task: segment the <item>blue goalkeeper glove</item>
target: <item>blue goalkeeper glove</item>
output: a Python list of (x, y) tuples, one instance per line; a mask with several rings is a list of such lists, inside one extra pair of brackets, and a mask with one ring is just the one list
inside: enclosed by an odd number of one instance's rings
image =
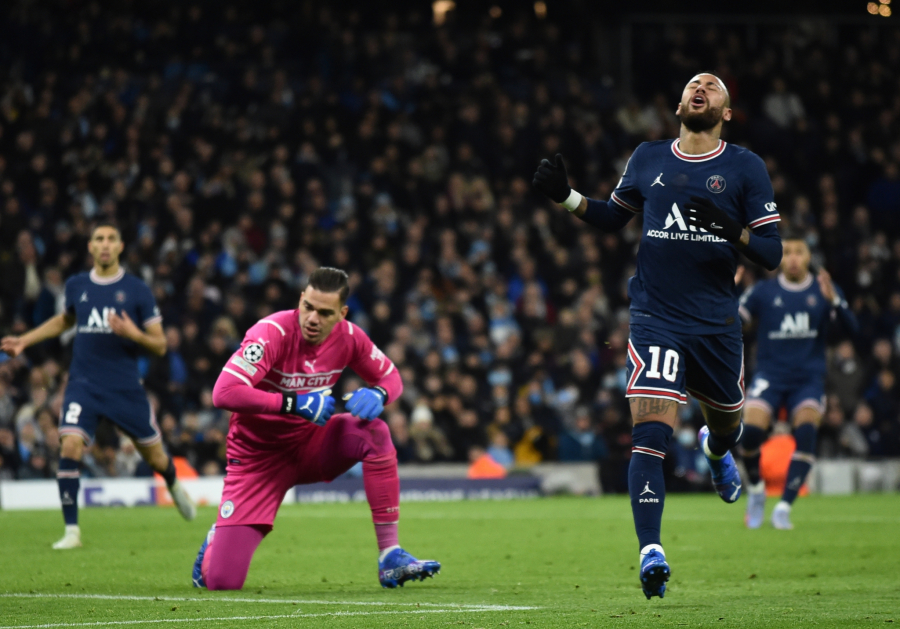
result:
[(299, 395), (292, 392), (283, 394), (281, 413), (286, 414), (298, 415), (319, 426), (324, 426), (333, 413), (336, 401), (331, 395), (331, 390), (327, 390), (303, 395)]
[(358, 389), (351, 394), (347, 394), (342, 398), (347, 401), (346, 410), (356, 417), (367, 420), (371, 420), (380, 416), (384, 409), (384, 404), (387, 398), (387, 392), (380, 387)]

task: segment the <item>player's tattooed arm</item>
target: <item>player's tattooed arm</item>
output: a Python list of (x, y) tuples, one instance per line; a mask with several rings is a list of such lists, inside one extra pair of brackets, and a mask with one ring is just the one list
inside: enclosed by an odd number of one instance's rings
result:
[(629, 398), (629, 400), (632, 416), (635, 421), (642, 421), (652, 419), (662, 419), (674, 415), (673, 411), (677, 405), (676, 401), (664, 399), (643, 397)]

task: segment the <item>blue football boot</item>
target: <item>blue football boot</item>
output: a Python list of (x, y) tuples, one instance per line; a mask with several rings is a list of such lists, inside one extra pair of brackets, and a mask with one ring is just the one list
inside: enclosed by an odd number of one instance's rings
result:
[(648, 600), (653, 596), (657, 596), (663, 599), (666, 589), (666, 583), (669, 579), (671, 574), (671, 570), (665, 559), (664, 553), (659, 550), (653, 549), (641, 557), (641, 565), (640, 578), (643, 591)]
[[(715, 488), (721, 499), (727, 503), (735, 503), (741, 495), (741, 476), (730, 451), (721, 459), (711, 459), (707, 453), (707, 460), (712, 474), (712, 478)], [(709, 430), (707, 426), (703, 426), (698, 433), (698, 440), (702, 449), (706, 455), (706, 441), (709, 435)]]
[(379, 561), (379, 580), (383, 588), (395, 588), (403, 585), (406, 581), (418, 579), (423, 580), (427, 577), (431, 577), (440, 572), (441, 565), (438, 561), (429, 560), (419, 561), (401, 548), (397, 547), (389, 553), (384, 559)]
[(205, 588), (205, 582), (202, 575), (202, 565), (206, 550), (213, 539), (215, 532), (215, 524), (213, 524), (206, 536), (199, 550), (193, 566), (192, 577), (193, 587), (200, 588)]

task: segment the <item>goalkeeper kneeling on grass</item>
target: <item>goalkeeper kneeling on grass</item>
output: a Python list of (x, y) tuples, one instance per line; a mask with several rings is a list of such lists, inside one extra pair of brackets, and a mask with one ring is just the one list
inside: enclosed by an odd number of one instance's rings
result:
[[(215, 406), (233, 412), (227, 439), (227, 472), (217, 519), (200, 548), (193, 569), (193, 585), (214, 590), (240, 589), (244, 583), (254, 551), (272, 528), (275, 516), (287, 492), (296, 485), (332, 480), (362, 461), (365, 492), (372, 512), (379, 552), (379, 581), (386, 589), (401, 586), (407, 581), (432, 576), (440, 570), (439, 562), (417, 560), (398, 545), (399, 485), (396, 454), (387, 425), (379, 419), (385, 404), (400, 396), (403, 384), (397, 369), (360, 328), (345, 320), (349, 290), (347, 273), (333, 268), (318, 268), (311, 276), (297, 309), (272, 314), (249, 329), (241, 345), (222, 370), (213, 392)], [(357, 390), (345, 398), (347, 412), (333, 415), (335, 401), (330, 391), (348, 366), (371, 386)]]

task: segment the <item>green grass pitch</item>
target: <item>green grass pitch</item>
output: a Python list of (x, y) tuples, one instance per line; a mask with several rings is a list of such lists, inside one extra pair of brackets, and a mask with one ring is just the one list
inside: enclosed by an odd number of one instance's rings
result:
[(185, 524), (171, 508), (82, 509), (83, 549), (54, 552), (49, 546), (63, 531), (59, 512), (0, 512), (0, 627), (226, 627), (233, 629), (264, 627), (634, 627), (900, 627), (900, 585), (896, 569), (900, 547), (900, 500), (897, 495), (804, 498), (794, 507), (794, 531), (745, 530), (742, 521), (743, 501), (729, 507), (713, 495), (673, 496), (667, 499), (662, 539), (674, 574), (665, 599), (645, 600), (637, 579), (638, 550), (626, 497), (558, 498), (519, 501), (403, 504), (400, 540), (415, 556), (443, 561), (443, 571), (436, 578), (385, 591), (378, 585), (374, 536), (366, 504), (289, 506), (281, 509), (275, 529), (258, 550), (243, 592), (206, 592), (190, 587), (190, 570), (198, 547), (216, 512), (204, 507), (195, 522)]

